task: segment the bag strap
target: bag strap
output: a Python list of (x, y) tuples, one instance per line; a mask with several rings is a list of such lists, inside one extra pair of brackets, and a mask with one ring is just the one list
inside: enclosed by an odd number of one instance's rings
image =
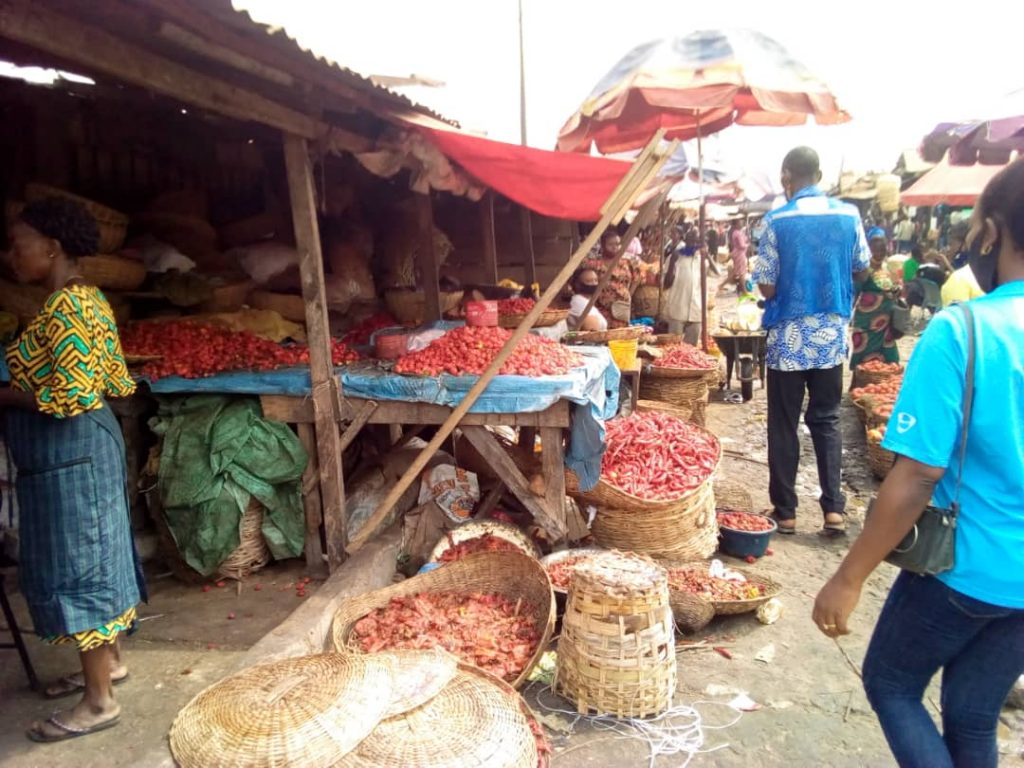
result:
[(969, 427), (973, 408), (976, 346), (974, 317), (970, 307), (965, 303), (960, 305), (962, 310), (967, 328), (967, 366), (965, 374), (965, 390), (963, 412), (963, 420), (960, 443), (958, 474), (953, 505), (954, 515), (959, 511), (959, 500), (966, 455)]

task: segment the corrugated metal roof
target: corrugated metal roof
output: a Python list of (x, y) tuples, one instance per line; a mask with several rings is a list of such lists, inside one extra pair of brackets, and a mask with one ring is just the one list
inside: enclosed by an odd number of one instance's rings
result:
[(240, 7), (237, 0), (203, 0), (196, 5), (207, 13), (237, 27), (241, 26), (246, 27), (245, 31), (262, 30), (280, 47), (286, 47), (332, 70), (336, 75), (344, 78), (347, 84), (363, 92), (392, 101), (395, 105), (429, 115), (451, 125), (458, 126), (458, 122), (442, 115), (429, 107), (415, 102), (406, 96), (374, 82), (369, 78), (349, 68), (330, 58), (304, 46), (298, 38), (291, 35), (285, 27), (271, 25), (255, 20), (247, 9)]

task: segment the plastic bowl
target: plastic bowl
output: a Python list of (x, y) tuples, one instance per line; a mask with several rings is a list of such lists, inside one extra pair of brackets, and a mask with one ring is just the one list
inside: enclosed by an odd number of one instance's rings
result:
[(719, 551), (738, 558), (744, 558), (751, 556), (758, 558), (764, 556), (769, 544), (772, 535), (777, 529), (777, 525), (774, 520), (766, 518), (771, 524), (771, 528), (765, 531), (757, 532), (748, 532), (725, 527), (720, 524), (719, 529)]

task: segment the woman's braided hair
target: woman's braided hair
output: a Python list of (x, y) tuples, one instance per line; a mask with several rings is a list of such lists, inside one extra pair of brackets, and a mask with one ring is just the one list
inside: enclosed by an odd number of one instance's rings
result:
[(99, 230), (95, 219), (81, 203), (65, 198), (53, 196), (41, 199), (27, 204), (20, 214), (20, 219), (43, 235), (58, 241), (66, 254), (72, 257), (88, 256), (96, 253), (99, 247)]

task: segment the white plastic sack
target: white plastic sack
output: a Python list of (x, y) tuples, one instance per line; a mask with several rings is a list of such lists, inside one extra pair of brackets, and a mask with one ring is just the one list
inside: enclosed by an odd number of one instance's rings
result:
[(190, 272), (196, 265), (195, 261), (181, 253), (171, 245), (153, 239), (141, 248), (140, 255), (148, 273), (163, 274), (172, 270), (184, 273)]
[(469, 520), (480, 498), (480, 492), (477, 475), (449, 464), (432, 467), (423, 473), (418, 504), (422, 504), (432, 501), (438, 505), (449, 519), (456, 523), (462, 523)]
[(299, 262), (298, 252), (290, 246), (279, 243), (267, 242), (233, 249), (227, 253), (236, 259), (241, 267), (252, 280), (260, 285), (264, 285), (272, 279), (293, 266), (297, 266)]

